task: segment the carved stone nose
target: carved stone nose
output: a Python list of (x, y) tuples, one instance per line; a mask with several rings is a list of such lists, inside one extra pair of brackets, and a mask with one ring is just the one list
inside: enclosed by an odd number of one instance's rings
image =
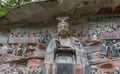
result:
[(62, 31), (64, 28), (65, 27), (62, 27)]

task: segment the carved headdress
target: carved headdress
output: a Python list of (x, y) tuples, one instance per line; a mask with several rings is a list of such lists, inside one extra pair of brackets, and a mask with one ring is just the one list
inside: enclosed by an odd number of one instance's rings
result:
[(67, 17), (61, 17), (55, 18), (59, 21), (58, 25), (64, 24), (69, 25), (69, 23), (65, 21), (70, 18), (66, 16)]

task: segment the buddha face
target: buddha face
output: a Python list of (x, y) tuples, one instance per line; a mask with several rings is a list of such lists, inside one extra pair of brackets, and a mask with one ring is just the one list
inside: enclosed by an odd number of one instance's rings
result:
[(62, 38), (66, 38), (70, 36), (69, 28), (69, 24), (67, 23), (61, 23), (59, 24), (58, 25), (58, 36)]

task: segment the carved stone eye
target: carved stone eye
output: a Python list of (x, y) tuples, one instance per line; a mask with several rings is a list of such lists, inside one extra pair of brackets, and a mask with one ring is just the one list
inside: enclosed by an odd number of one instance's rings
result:
[(78, 43), (80, 41), (76, 40), (74, 41)]
[(15, 63), (10, 63), (9, 66), (12, 67), (16, 65)]
[(75, 44), (80, 44), (78, 40), (74, 40)]

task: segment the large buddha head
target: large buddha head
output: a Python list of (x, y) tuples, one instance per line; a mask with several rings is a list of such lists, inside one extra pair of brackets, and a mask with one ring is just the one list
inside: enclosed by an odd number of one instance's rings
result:
[(67, 17), (59, 17), (57, 18), (60, 22), (58, 24), (58, 37), (60, 37), (64, 39), (70, 36), (69, 23), (64, 21), (69, 18)]

